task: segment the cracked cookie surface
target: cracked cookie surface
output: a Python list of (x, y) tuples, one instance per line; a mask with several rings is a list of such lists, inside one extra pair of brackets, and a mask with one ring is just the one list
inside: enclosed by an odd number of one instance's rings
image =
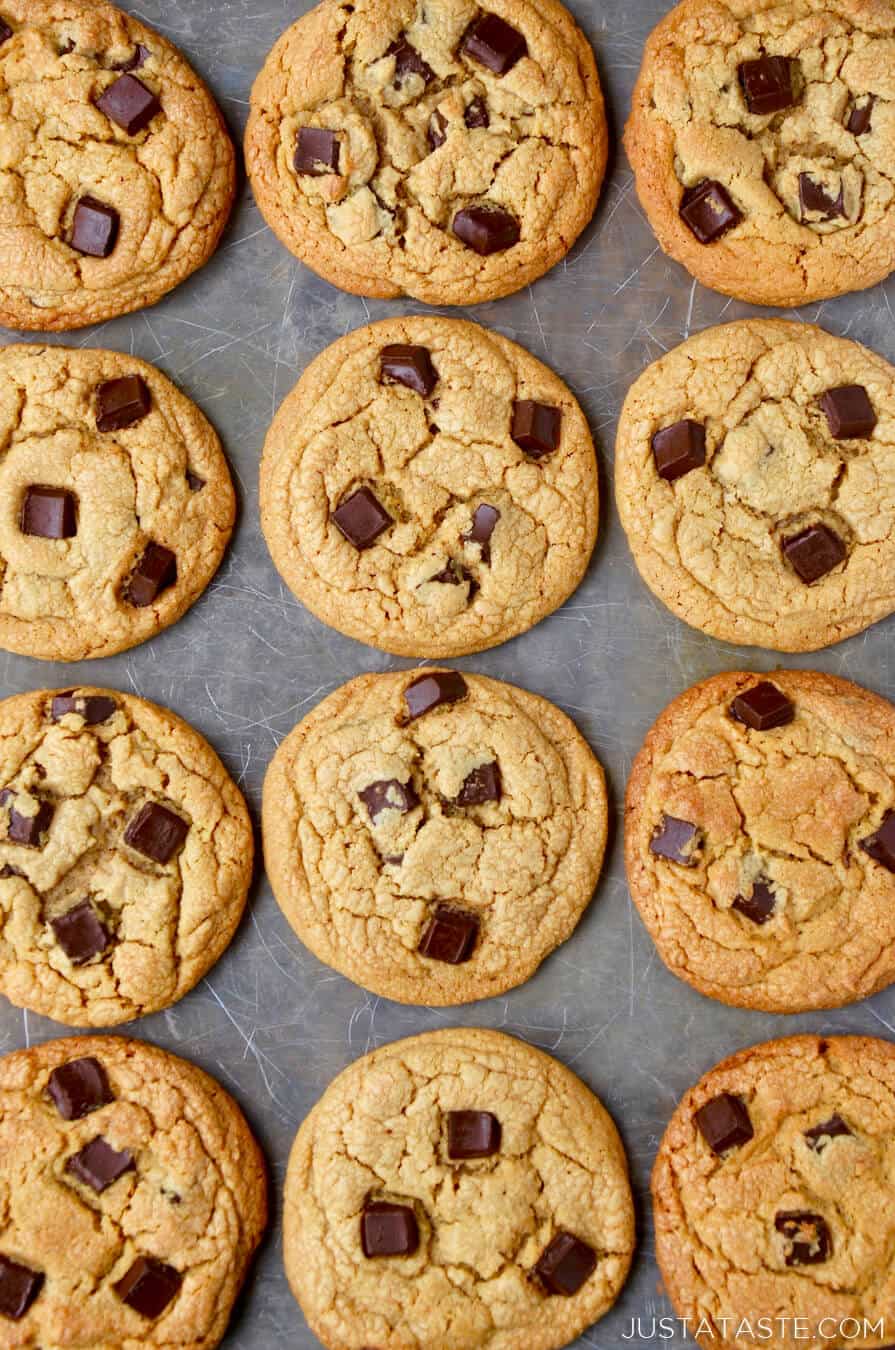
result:
[(13, 1003), (71, 1025), (109, 1026), (171, 1005), (197, 983), (226, 948), (241, 917), (252, 873), (253, 835), (244, 799), (207, 741), (173, 713), (129, 694), (80, 686), (72, 690), (20, 694), (0, 702), (0, 989)]
[[(598, 482), (594, 447), (585, 417), (571, 392), (555, 374), (516, 344), (465, 321), (414, 315), (362, 327), (331, 345), (313, 361), (280, 409), (267, 436), (261, 468), (261, 520), (274, 563), (292, 590), (320, 619), (352, 637), (397, 654), (444, 658), (485, 649), (524, 632), (564, 602), (583, 578), (598, 530)], [(344, 506), (359, 491), (371, 493), (383, 514), (373, 520), (374, 537), (339, 528)], [(416, 365), (392, 375), (387, 354), (398, 346), (417, 350)], [(546, 428), (531, 423), (531, 406), (541, 408)]]
[[(85, 0), (2, 0), (0, 11), (0, 143), (0, 324), (20, 329), (65, 330), (99, 322), (153, 303), (204, 263), (213, 252), (228, 217), (235, 191), (235, 154), (217, 106), (201, 80), (174, 46), (153, 30), (109, 4)], [(78, 205), (85, 199), (99, 206), (112, 231), (108, 238), (90, 240), (84, 224), (103, 225), (97, 215), (77, 223)], [(96, 102), (118, 87), (106, 113)]]
[[(571, 721), (546, 699), (481, 676), (426, 671), (360, 676), (333, 692), (289, 734), (275, 755), (265, 779), (262, 820), (266, 866), (277, 900), (298, 935), (317, 957), (376, 994), (409, 1003), (449, 1006), (499, 994), (524, 982), (555, 947), (568, 938), (590, 900), (600, 871), (607, 834), (607, 803), (602, 769)], [(424, 695), (425, 710), (408, 721), (408, 693)]]
[[(235, 495), (218, 437), (199, 409), (153, 366), (117, 352), (24, 344), (0, 348), (0, 499), (0, 647), (42, 659), (69, 660), (106, 656), (133, 646), (178, 620), (211, 581), (229, 540), (235, 516)], [(27, 522), (22, 510), (33, 487), (50, 488), (68, 505), (69, 522)]]
[[(118, 1350), (147, 1347), (211, 1350), (224, 1335), (232, 1306), (266, 1222), (266, 1180), (262, 1155), (236, 1103), (214, 1080), (192, 1064), (148, 1044), (113, 1036), (68, 1037), (0, 1059), (0, 1192), (0, 1303), (3, 1313), (3, 1344), (8, 1347), (113, 1346)], [(9, 1261), (33, 1276), (24, 1301), (31, 1300), (23, 1315), (11, 1314)], [(95, 1166), (97, 1138), (120, 1154), (112, 1182)], [(128, 1295), (128, 1277), (135, 1264), (145, 1277)]]
[[(895, 6), (888, 0), (683, 0), (663, 19), (648, 40), (624, 138), (639, 198), (663, 249), (712, 289), (758, 304), (794, 306), (875, 285), (895, 269)], [(711, 203), (700, 211), (685, 194), (714, 184)]]
[[(389, 299), (406, 294), (433, 304), (472, 304), (512, 293), (543, 274), (566, 254), (593, 214), (607, 159), (607, 129), (593, 50), (558, 0), (493, 0), (484, 10), (471, 0), (326, 0), (282, 34), (254, 85), (245, 145), (248, 171), (261, 212), (283, 243), (307, 265), (346, 291)], [(457, 213), (474, 211), (465, 229)], [(478, 209), (492, 213), (483, 224)]]
[[(635, 760), (627, 790), (625, 830), (626, 861), (630, 891), (667, 967), (703, 993), (731, 1004), (779, 1012), (838, 1006), (869, 996), (895, 980), (895, 709), (888, 701), (845, 680), (812, 672), (776, 671), (766, 677), (740, 672), (716, 676), (679, 695), (659, 717)], [(885, 851), (891, 830), (892, 853)]]
[[(882, 357), (851, 341), (787, 320), (748, 320), (710, 329), (688, 340), (649, 367), (629, 390), (618, 429), (615, 471), (616, 502), (638, 569), (650, 589), (680, 618), (717, 638), (784, 651), (814, 650), (853, 635), (892, 612), (894, 600), (887, 579), (895, 562), (895, 371)], [(691, 439), (674, 463), (664, 462), (661, 432), (695, 422), (704, 443)], [(843, 396), (863, 408), (860, 419), (842, 421)], [(799, 555), (807, 540), (809, 558)]]
[[(567, 1344), (611, 1307), (625, 1280), (634, 1247), (634, 1215), (623, 1146), (608, 1114), (587, 1087), (559, 1062), (512, 1037), (482, 1029), (450, 1029), (395, 1042), (355, 1062), (335, 1079), (300, 1128), (290, 1157), (284, 1195), (284, 1255), (289, 1281), (315, 1334), (329, 1350), (355, 1350), (364, 1344), (385, 1350), (554, 1350)], [(366, 1258), (360, 1240), (362, 1211), (385, 1197), (413, 1210), (418, 1230), (418, 1248), (407, 1254)], [(578, 1239), (597, 1261), (575, 1292), (551, 1292), (538, 1276), (538, 1261), (559, 1233)], [(450, 1141), (448, 1119), (454, 1112), (484, 1112), (498, 1120), (497, 1147), (486, 1156), (460, 1158)]]

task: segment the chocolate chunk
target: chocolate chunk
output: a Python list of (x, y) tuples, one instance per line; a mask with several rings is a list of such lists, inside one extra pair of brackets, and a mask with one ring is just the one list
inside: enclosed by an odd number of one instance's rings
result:
[(832, 1243), (830, 1231), (825, 1219), (820, 1215), (804, 1211), (777, 1212), (774, 1219), (775, 1229), (784, 1236), (787, 1246), (784, 1259), (787, 1267), (819, 1264), (828, 1260), (832, 1251)]
[(715, 180), (703, 180), (700, 184), (685, 190), (680, 205), (679, 212), (682, 219), (700, 243), (705, 244), (712, 243), (741, 222), (743, 218), (724, 186)]
[(733, 699), (729, 709), (730, 717), (752, 729), (764, 731), (791, 723), (795, 716), (795, 708), (789, 698), (775, 685), (769, 681), (761, 681)]
[(775, 911), (776, 901), (775, 893), (766, 881), (758, 879), (754, 882), (750, 896), (737, 895), (732, 904), (732, 908), (757, 925), (762, 925), (771, 919)]
[(838, 198), (831, 197), (825, 187), (816, 181), (806, 171), (799, 174), (799, 192), (802, 222), (813, 216), (819, 216), (822, 222), (845, 216), (843, 188), (840, 186)]
[(502, 783), (499, 765), (495, 761), (476, 766), (466, 777), (456, 800), (458, 806), (471, 806), (500, 801), (502, 794)]
[(105, 951), (111, 940), (111, 933), (100, 921), (90, 901), (86, 899), (49, 922), (59, 944), (74, 965), (81, 965)]
[(343, 535), (359, 552), (372, 546), (380, 535), (393, 523), (393, 519), (369, 488), (361, 487), (341, 502), (339, 506), (332, 512), (331, 519)]
[(37, 1272), (0, 1254), (0, 1315), (13, 1320), (18, 1320), (23, 1317), (40, 1293), (45, 1277), (43, 1273)]
[(665, 814), (650, 841), (651, 853), (687, 867), (697, 866), (696, 854), (698, 850), (701, 832), (697, 826), (691, 823)]
[(103, 433), (124, 429), (140, 421), (149, 413), (151, 406), (150, 390), (140, 375), (130, 375), (103, 382), (97, 388), (97, 406), (96, 425), (98, 430)]
[(8, 879), (14, 877), (24, 878), (26, 876), (23, 872), (9, 864), (3, 864), (0, 868), (0, 879)]
[(794, 62), (788, 58), (780, 56), (763, 56), (757, 59), (741, 63), (739, 67), (739, 78), (749, 112), (761, 116), (781, 111), (795, 103), (794, 80)]
[(530, 400), (514, 401), (511, 431), (512, 440), (533, 458), (538, 459), (554, 452), (559, 446), (561, 423), (561, 409), (552, 405), (546, 405)]
[(404, 696), (407, 712), (407, 720), (412, 720), (436, 708), (462, 700), (467, 696), (468, 689), (462, 675), (453, 671), (436, 671), (422, 675), (405, 687)]
[(69, 690), (54, 696), (51, 705), (51, 718), (56, 723), (68, 714), (75, 714), (81, 717), (86, 725), (92, 726), (105, 722), (113, 715), (117, 708), (115, 701), (108, 697), (100, 695), (79, 695), (76, 690)]
[(370, 818), (374, 823), (379, 815), (386, 810), (394, 810), (406, 815), (420, 803), (412, 782), (403, 783), (396, 779), (376, 781), (359, 791), (358, 795), (367, 808)]
[(162, 591), (175, 584), (177, 579), (177, 569), (175, 553), (165, 547), (154, 542), (149, 542), (129, 578), (125, 590), (125, 598), (136, 607), (148, 607)]
[[(9, 821), (7, 837), (10, 842), (38, 849), (43, 847), (46, 841), (44, 837), (49, 828), (55, 813), (55, 806), (50, 802), (45, 800), (40, 802), (36, 813), (29, 815), (18, 811), (14, 805), (9, 805)], [(0, 794), (0, 804), (4, 804), (15, 796), (8, 788)]]
[(442, 584), (455, 585), (471, 582), (469, 574), (452, 559), (448, 559), (444, 567), (437, 573), (427, 578), (425, 584), (434, 582)]
[(847, 551), (843, 542), (835, 532), (824, 524), (818, 523), (783, 541), (782, 545), (784, 554), (801, 580), (806, 584), (812, 584), (830, 572), (845, 559)]
[(124, 1174), (135, 1169), (134, 1155), (128, 1150), (116, 1151), (100, 1134), (67, 1160), (65, 1170), (82, 1183), (91, 1187), (96, 1193), (101, 1193)]
[(108, 68), (112, 70), (123, 72), (130, 72), (143, 66), (149, 58), (151, 54), (149, 50), (142, 44), (138, 43), (130, 57), (121, 62), (111, 64)]
[(321, 176), (333, 173), (338, 173), (340, 146), (338, 138), (334, 132), (319, 128), (303, 127), (299, 129), (293, 166), (300, 175), (313, 176)]
[(75, 208), (69, 246), (85, 255), (101, 258), (107, 257), (112, 253), (118, 238), (120, 219), (117, 210), (86, 194), (78, 202)]
[(875, 861), (895, 874), (895, 812), (890, 811), (885, 815), (879, 829), (873, 834), (860, 841), (860, 847)]
[(470, 206), (457, 212), (453, 219), (452, 228), (457, 238), (481, 256), (487, 256), (510, 248), (518, 242), (521, 232), (518, 220), (508, 212), (497, 206)]
[(387, 855), (383, 857), (383, 862), (388, 865), (393, 866), (399, 866), (403, 861), (404, 855), (402, 852), (401, 854)]
[(189, 823), (160, 803), (150, 801), (144, 804), (124, 831), (124, 842), (136, 851), (161, 864), (166, 864), (182, 847), (190, 828)]
[(865, 387), (858, 385), (839, 386), (826, 392), (820, 400), (821, 407), (827, 418), (831, 435), (837, 439), (865, 439), (871, 436), (877, 423), (877, 418)]
[(430, 352), (426, 347), (402, 344), (393, 344), (383, 348), (380, 354), (380, 378), (383, 383), (404, 385), (425, 397), (431, 395), (438, 381), (438, 375), (432, 363)]
[(490, 540), (497, 522), (500, 518), (500, 512), (495, 508), (487, 504), (482, 504), (475, 508), (472, 519), (472, 525), (469, 532), (460, 536), (462, 542), (478, 543), (481, 547), (480, 555), (482, 564), (489, 564), (491, 559)]
[(442, 113), (437, 108), (431, 115), (427, 128), (427, 140), (430, 150), (434, 152), (446, 142), (448, 122)]
[(430, 959), (453, 965), (465, 963), (471, 957), (479, 932), (479, 921), (476, 915), (440, 903), (422, 936), (418, 948), (421, 955)]
[(527, 55), (527, 44), (523, 35), (493, 12), (487, 12), (480, 15), (468, 28), (461, 44), (461, 52), (481, 64), (494, 73), (501, 76), (507, 73), (522, 57)]
[(361, 1216), (361, 1242), (364, 1255), (368, 1258), (411, 1255), (417, 1250), (419, 1243), (419, 1232), (415, 1214), (412, 1207), (381, 1201), (366, 1203)]
[(0, 45), (1, 45), (10, 40), (13, 35), (13, 31), (9, 25), (0, 18)]
[(387, 49), (387, 54), (395, 56), (395, 76), (394, 83), (397, 88), (401, 87), (405, 78), (411, 75), (419, 75), (426, 84), (435, 78), (434, 73), (416, 49), (402, 36)]
[(459, 1160), (482, 1158), (491, 1156), (499, 1151), (501, 1142), (501, 1126), (499, 1120), (490, 1112), (474, 1110), (449, 1111), (447, 1118), (448, 1134), (448, 1157)]
[(811, 1149), (816, 1152), (822, 1152), (828, 1142), (835, 1137), (852, 1136), (852, 1131), (838, 1114), (834, 1114), (831, 1118), (805, 1131), (803, 1136)]
[(487, 107), (482, 97), (476, 96), (465, 109), (464, 116), (465, 125), (469, 129), (489, 128), (490, 120)]
[(188, 468), (185, 475), (189, 490), (194, 493), (200, 491), (206, 484), (206, 480), (194, 473)]
[(123, 1278), (114, 1285), (115, 1291), (123, 1301), (148, 1320), (157, 1318), (177, 1295), (184, 1277), (175, 1268), (151, 1257), (138, 1257)]
[(674, 481), (692, 470), (703, 466), (706, 461), (706, 436), (704, 424), (686, 418), (660, 430), (653, 437), (651, 442), (656, 469), (660, 477), (666, 481)]
[(105, 1071), (99, 1061), (92, 1057), (85, 1057), (69, 1061), (53, 1070), (48, 1079), (47, 1092), (62, 1118), (69, 1121), (80, 1119), (114, 1100)]
[(96, 106), (130, 136), (134, 136), (146, 128), (152, 120), (161, 110), (161, 102), (157, 95), (132, 73), (121, 75), (96, 101)]
[(536, 1274), (549, 1293), (568, 1297), (574, 1295), (591, 1275), (596, 1267), (597, 1260), (595, 1251), (590, 1245), (568, 1232), (563, 1231), (556, 1234), (538, 1260), (534, 1268)]
[(847, 124), (847, 130), (853, 135), (857, 137), (868, 133), (871, 129), (872, 112), (876, 100), (874, 95), (869, 95), (861, 105), (855, 104), (851, 109)]
[(57, 540), (73, 537), (77, 532), (76, 495), (67, 489), (44, 486), (31, 485), (26, 488), (20, 512), (20, 529), (22, 534)]
[(747, 1108), (740, 1098), (727, 1092), (710, 1100), (694, 1113), (694, 1122), (711, 1150), (720, 1156), (732, 1148), (742, 1146), (753, 1137), (754, 1132)]

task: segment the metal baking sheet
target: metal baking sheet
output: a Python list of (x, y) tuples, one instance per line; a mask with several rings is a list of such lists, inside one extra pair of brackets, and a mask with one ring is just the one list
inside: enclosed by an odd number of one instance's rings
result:
[[(456, 665), (521, 684), (555, 701), (574, 718), (608, 770), (615, 812), (610, 858), (594, 902), (573, 936), (526, 985), (504, 997), (453, 1011), (402, 1007), (367, 994), (316, 961), (295, 938), (259, 873), (237, 939), (206, 979), (175, 1007), (122, 1029), (194, 1059), (222, 1081), (241, 1103), (269, 1158), (273, 1183), (272, 1226), (226, 1339), (228, 1350), (311, 1349), (316, 1346), (282, 1274), (279, 1195), (291, 1142), (299, 1123), (333, 1076), (357, 1056), (398, 1037), (454, 1023), (502, 1028), (554, 1054), (581, 1075), (609, 1107), (625, 1138), (638, 1200), (639, 1249), (632, 1275), (615, 1309), (576, 1343), (597, 1350), (646, 1349), (651, 1318), (672, 1314), (654, 1263), (648, 1192), (649, 1172), (661, 1132), (681, 1093), (717, 1059), (758, 1040), (800, 1030), (895, 1034), (895, 990), (837, 1013), (782, 1017), (731, 1009), (705, 999), (667, 973), (628, 898), (621, 859), (620, 810), (628, 768), (649, 725), (669, 700), (693, 682), (725, 668), (773, 669), (774, 655), (727, 646), (686, 628), (649, 595), (636, 573), (611, 502), (613, 439), (624, 392), (643, 367), (696, 330), (761, 311), (708, 292), (663, 256), (637, 202), (619, 140), (646, 35), (670, 5), (663, 0), (571, 0), (570, 7), (596, 49), (613, 131), (610, 173), (595, 220), (566, 261), (530, 289), (465, 313), (521, 343), (554, 367), (581, 399), (597, 438), (603, 498), (601, 536), (586, 581), (563, 609), (523, 637)], [(133, 691), (175, 709), (208, 737), (246, 793), (257, 824), (263, 772), (278, 742), (322, 696), (357, 673), (411, 666), (343, 637), (314, 620), (282, 585), (267, 554), (258, 521), (257, 466), (265, 432), (274, 412), (308, 361), (332, 340), (366, 321), (423, 308), (414, 302), (365, 302), (319, 280), (288, 254), (265, 226), (243, 181), (236, 211), (217, 255), (207, 267), (150, 311), (51, 340), (130, 351), (162, 367), (212, 418), (223, 438), (240, 494), (240, 516), (232, 548), (209, 592), (178, 625), (128, 654), (78, 665), (54, 665), (0, 653), (0, 695), (82, 680)], [(279, 33), (310, 6), (309, 0), (140, 0), (133, 12), (177, 43), (211, 84), (237, 140), (242, 136), (252, 79)], [(791, 316), (854, 337), (895, 361), (895, 278), (871, 291), (797, 311)], [(837, 673), (895, 697), (895, 618), (833, 649), (785, 663)], [(0, 1009), (0, 1052), (62, 1035), (59, 1025), (4, 1005)]]

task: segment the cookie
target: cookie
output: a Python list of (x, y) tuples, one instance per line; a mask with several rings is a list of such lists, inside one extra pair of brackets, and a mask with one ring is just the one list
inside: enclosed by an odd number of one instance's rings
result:
[(181, 1347), (185, 1350), (212, 1350), (225, 1333), (230, 1311), (266, 1223), (267, 1197), (263, 1158), (236, 1103), (212, 1078), (190, 1063), (149, 1044), (116, 1037), (92, 1036), (57, 1040), (0, 1058), (0, 1179), (4, 1200), (0, 1231), (0, 1337), (4, 1346)]
[(284, 1257), (288, 1279), (314, 1333), (329, 1350), (367, 1345), (382, 1350), (481, 1350), (551, 1350), (566, 1345), (610, 1308), (624, 1283), (634, 1249), (634, 1217), (624, 1149), (610, 1117), (592, 1092), (560, 1062), (512, 1037), (483, 1029), (448, 1029), (396, 1042), (356, 1061), (336, 1078), (301, 1126), (290, 1156), (284, 1193)]
[(647, 42), (624, 139), (640, 201), (663, 249), (702, 283), (725, 294), (762, 305), (795, 306), (865, 288), (883, 280), (895, 267), (895, 8), (890, 0), (681, 0), (658, 25)]
[(787, 651), (812, 651), (855, 634), (894, 611), (895, 599), (887, 579), (895, 565), (895, 369), (868, 349), (810, 326), (783, 320), (746, 320), (711, 329), (693, 337), (649, 367), (628, 392), (618, 430), (615, 475), (617, 505), (638, 569), (653, 593), (687, 623), (725, 641)]
[(248, 172), (261, 213), (285, 246), (323, 278), (352, 293), (384, 298), (408, 295), (432, 304), (473, 304), (509, 294), (537, 279), (564, 257), (593, 214), (606, 165), (608, 132), (593, 51), (565, 8), (555, 0), (492, 0), (482, 9), (472, 0), (428, 0), (425, 6), (402, 0), (324, 0), (281, 35), (253, 87), (245, 147)]
[(624, 840), (630, 892), (668, 968), (701, 992), (729, 1004), (781, 1013), (839, 1006), (871, 995), (895, 980), (895, 707), (888, 701), (845, 680), (813, 672), (777, 670), (768, 676), (738, 672), (716, 676), (682, 693), (659, 717), (635, 760), (627, 790)]
[(268, 433), (261, 468), (260, 519), (273, 560), (291, 590), (317, 617), (347, 635), (396, 654), (442, 658), (483, 650), (524, 632), (564, 602), (581, 582), (596, 540), (599, 510), (596, 459), (587, 421), (571, 392), (554, 373), (517, 345), (471, 323), (431, 316), (413, 316), (362, 327), (332, 344), (313, 361), (281, 407)]
[(571, 721), (553, 705), (531, 693), (485, 677), (429, 669), (357, 677), (324, 699), (282, 742), (266, 774), (263, 801), (263, 834), (266, 869), (280, 907), (302, 941), (320, 959), (370, 991), (401, 1002), (445, 1006), (501, 994), (527, 980), (549, 953), (570, 935), (591, 898), (601, 868), (607, 835), (607, 802), (602, 769)]
[(138, 644), (179, 619), (212, 579), (227, 545), (235, 519), (235, 496), (218, 437), (199, 409), (154, 367), (129, 355), (99, 350), (14, 344), (0, 349), (0, 549), (3, 582), (0, 592), (0, 648), (43, 659), (71, 661), (110, 655)]
[(75, 1026), (113, 1025), (170, 1006), (197, 983), (227, 947), (241, 917), (252, 873), (253, 832), (242, 796), (209, 744), (175, 714), (132, 695), (84, 687), (27, 693), (0, 701), (0, 990), (15, 1004)]
[(0, 141), (3, 147), (0, 205), (0, 324), (18, 329), (67, 330), (101, 322), (154, 303), (208, 260), (226, 223), (235, 193), (234, 151), (221, 116), (207, 88), (172, 44), (136, 19), (101, 0), (2, 0), (0, 7)]
[(676, 1313), (703, 1327), (701, 1345), (742, 1346), (751, 1334), (736, 1328), (766, 1320), (758, 1340), (770, 1350), (817, 1350), (839, 1344), (870, 1350), (891, 1338), (892, 1296), (891, 1250), (895, 1224), (895, 1195), (890, 1162), (895, 1141), (895, 1046), (873, 1037), (803, 1035), (764, 1043), (744, 1050), (711, 1069), (682, 1099), (662, 1139), (652, 1178), (657, 1258)]

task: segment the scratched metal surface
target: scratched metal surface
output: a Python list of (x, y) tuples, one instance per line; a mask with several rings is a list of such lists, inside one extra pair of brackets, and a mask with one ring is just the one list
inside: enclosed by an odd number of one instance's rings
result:
[[(281, 1274), (279, 1194), (290, 1144), (299, 1122), (336, 1072), (365, 1051), (404, 1035), (457, 1023), (503, 1028), (553, 1053), (583, 1076), (609, 1106), (625, 1138), (638, 1197), (639, 1251), (632, 1276), (616, 1309), (577, 1344), (615, 1350), (633, 1320), (671, 1313), (658, 1285), (649, 1217), (648, 1177), (659, 1136), (680, 1094), (711, 1064), (742, 1046), (794, 1030), (895, 1033), (895, 991), (834, 1014), (785, 1018), (733, 1010), (705, 1000), (666, 972), (632, 908), (625, 888), (617, 823), (610, 859), (594, 903), (571, 939), (527, 985), (505, 997), (456, 1011), (405, 1008), (371, 997), (318, 963), (296, 940), (259, 875), (238, 937), (207, 979), (177, 1006), (125, 1029), (196, 1060), (228, 1086), (243, 1106), (270, 1159), (274, 1200), (271, 1230), (225, 1343), (232, 1350), (316, 1346)], [(326, 692), (360, 672), (402, 664), (330, 631), (305, 612), (280, 583), (259, 533), (256, 481), (259, 452), (272, 413), (309, 360), (333, 339), (368, 320), (414, 308), (402, 303), (364, 303), (315, 278), (275, 242), (245, 187), (217, 258), (153, 310), (73, 335), (74, 343), (131, 351), (157, 364), (206, 410), (221, 432), (241, 494), (241, 515), (231, 552), (207, 594), (176, 628), (123, 656), (65, 667), (0, 654), (0, 695), (80, 680), (131, 690), (175, 709), (209, 737), (248, 796), (257, 823), (263, 771), (279, 740)], [(624, 392), (645, 364), (695, 330), (756, 311), (707, 292), (661, 255), (632, 193), (631, 172), (618, 149), (595, 221), (566, 262), (525, 293), (470, 311), (470, 316), (521, 342), (553, 365), (582, 399), (598, 441), (604, 497), (601, 538), (587, 578), (569, 604), (533, 631), (497, 650), (456, 664), (528, 686), (571, 713), (608, 770), (617, 819), (628, 768), (645, 731), (667, 701), (694, 681), (726, 668), (772, 669), (773, 656), (726, 646), (687, 629), (650, 598), (635, 572), (609, 499), (614, 431)], [(310, 5), (304, 0), (143, 0), (137, 13), (180, 45), (210, 82), (237, 138), (243, 129), (251, 80), (279, 32)], [(647, 32), (669, 5), (662, 0), (572, 0), (571, 8), (595, 46), (617, 141)], [(812, 307), (794, 316), (858, 338), (895, 360), (895, 279), (871, 292)], [(789, 663), (842, 674), (895, 697), (891, 621), (829, 651)], [(0, 1050), (61, 1035), (59, 1026), (4, 1006), (0, 1011)]]

